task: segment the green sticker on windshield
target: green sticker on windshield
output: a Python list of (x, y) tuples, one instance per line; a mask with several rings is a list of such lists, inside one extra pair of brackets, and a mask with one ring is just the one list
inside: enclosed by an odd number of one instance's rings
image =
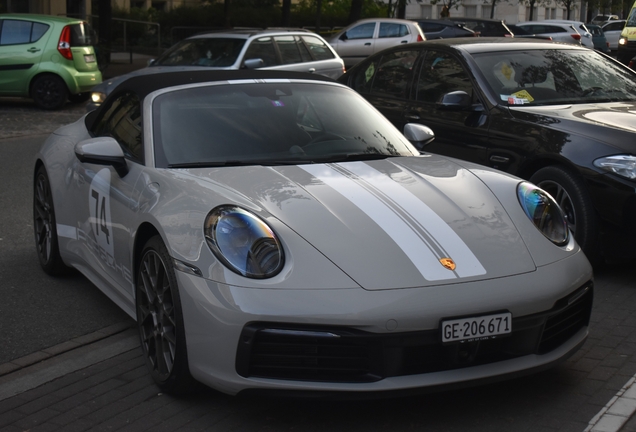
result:
[(365, 72), (365, 76), (366, 82), (370, 81), (370, 80), (373, 76), (375, 71), (375, 67), (373, 63), (367, 68), (367, 69)]

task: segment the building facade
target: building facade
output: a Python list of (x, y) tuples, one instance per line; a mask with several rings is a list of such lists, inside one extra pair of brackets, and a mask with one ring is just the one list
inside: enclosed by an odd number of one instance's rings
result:
[[(511, 24), (530, 20), (530, 8), (521, 2), (512, 2), (498, 1), (495, 6), (494, 18), (502, 20)], [(490, 18), (492, 5), (487, 4), (482, 0), (463, 0), (457, 7), (453, 5), (449, 12), (452, 17)], [(413, 0), (406, 6), (406, 19), (422, 18), (439, 19), (444, 3), (431, 4), (430, 0)], [(567, 19), (567, 10), (553, 0), (534, 8), (533, 21), (548, 19)], [(586, 17), (579, 0), (571, 10), (570, 15), (570, 20), (586, 20), (580, 16)]]

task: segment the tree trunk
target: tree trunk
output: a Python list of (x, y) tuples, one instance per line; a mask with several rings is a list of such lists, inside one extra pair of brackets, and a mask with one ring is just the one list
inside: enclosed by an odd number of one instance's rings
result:
[(291, 5), (291, 0), (283, 0), (282, 5), (282, 18), (281, 25), (284, 27), (289, 27), (290, 25), (290, 21), (291, 13), (290, 15)]
[(359, 20), (360, 19), (362, 14), (363, 0), (352, 0), (351, 5), (350, 13), (349, 15), (348, 22), (349, 24)]
[(320, 34), (321, 18), (322, 0), (316, 0), (316, 27), (315, 32)]
[(100, 57), (106, 65), (110, 63), (111, 40), (112, 36), (111, 30), (112, 20), (112, 9), (111, 0), (99, 0), (98, 7), (99, 22), (98, 25), (99, 49), (101, 50)]

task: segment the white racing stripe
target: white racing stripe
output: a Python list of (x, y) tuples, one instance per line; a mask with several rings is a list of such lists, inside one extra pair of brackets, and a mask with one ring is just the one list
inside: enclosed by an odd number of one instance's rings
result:
[[(487, 273), (473, 253), (452, 229), (432, 210), (423, 202), (394, 180), (362, 162), (352, 162), (332, 165), (300, 165), (301, 168), (338, 192), (372, 219), (380, 228), (386, 232), (411, 261), (426, 280), (432, 281), (474, 276)], [(447, 270), (439, 263), (439, 259), (445, 257), (451, 258), (458, 264), (455, 272)]]

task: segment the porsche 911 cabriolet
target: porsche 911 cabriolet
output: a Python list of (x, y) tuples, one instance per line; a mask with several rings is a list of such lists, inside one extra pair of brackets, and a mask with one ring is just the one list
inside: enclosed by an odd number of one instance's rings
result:
[(225, 393), (299, 391), (321, 394), (382, 395), (479, 383), (542, 370), (568, 358), (586, 341), (593, 297), (592, 267), (571, 235), (561, 209), (548, 194), (531, 183), (487, 167), (418, 151), (415, 146), (435, 138), (425, 125), (408, 124), (401, 133), (355, 91), (329, 79), (301, 73), (262, 71), (189, 71), (133, 77), (119, 84), (100, 108), (51, 134), (37, 155), (34, 167), (34, 231), (38, 258), (45, 273), (58, 276), (73, 267), (84, 275), (137, 322), (143, 353), (153, 379), (162, 390), (182, 394), (201, 383)]

